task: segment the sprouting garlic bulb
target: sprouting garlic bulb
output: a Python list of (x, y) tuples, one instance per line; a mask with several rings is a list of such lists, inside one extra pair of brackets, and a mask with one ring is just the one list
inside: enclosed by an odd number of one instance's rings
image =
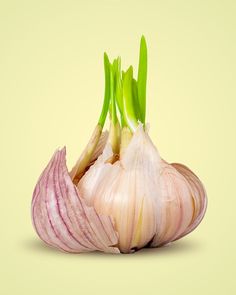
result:
[[(147, 132), (147, 127), (145, 123), (147, 66), (147, 48), (145, 38), (141, 37), (138, 75), (137, 80), (133, 77), (133, 69), (131, 65), (127, 71), (121, 71), (121, 61), (120, 56), (111, 63), (104, 53), (105, 89), (103, 107), (97, 124), (87, 145), (73, 168), (69, 173), (66, 164), (66, 154), (65, 149), (56, 151), (51, 160), (41, 175), (34, 190), (32, 204), (32, 219), (36, 232), (43, 241), (49, 245), (67, 252), (78, 253), (98, 250), (113, 253), (130, 253), (147, 246), (152, 247), (159, 247), (184, 236), (196, 228), (201, 221), (206, 211), (207, 198), (203, 185), (196, 175), (186, 167), (180, 164), (169, 164), (162, 159)], [(109, 110), (110, 116), (110, 133), (102, 131)], [(117, 115), (117, 108), (120, 113), (120, 122)]]
[(118, 247), (122, 253), (128, 253), (141, 248), (150, 243), (153, 247), (159, 246), (170, 242), (179, 238), (195, 228), (200, 221), (204, 213), (206, 206), (206, 201), (204, 188), (196, 176), (187, 168), (178, 164), (170, 165), (163, 161), (160, 157), (158, 152), (147, 133), (143, 129), (141, 124), (135, 132), (127, 148), (119, 161), (112, 164), (105, 162), (111, 157), (112, 152), (108, 144), (103, 153), (83, 177), (78, 184), (78, 190), (82, 197), (101, 214), (107, 215), (113, 217), (115, 229), (118, 234)]

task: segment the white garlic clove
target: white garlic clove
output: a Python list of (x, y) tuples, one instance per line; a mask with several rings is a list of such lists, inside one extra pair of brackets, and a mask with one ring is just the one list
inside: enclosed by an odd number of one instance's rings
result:
[(157, 217), (158, 223), (157, 232), (151, 244), (153, 247), (162, 245), (168, 243), (173, 240), (184, 232), (191, 222), (193, 217), (194, 211), (193, 201), (191, 188), (184, 177), (173, 167), (166, 162), (162, 161), (162, 166), (160, 172), (160, 179), (161, 193), (159, 198), (160, 206), (161, 210), (157, 213)]
[(111, 155), (111, 150), (105, 149), (105, 152), (81, 179), (78, 185), (78, 189), (82, 197), (89, 201), (96, 209), (101, 214), (105, 214), (113, 217), (116, 229), (119, 236), (119, 241), (118, 246), (122, 253), (128, 253), (145, 246), (152, 238), (155, 234), (157, 225), (156, 214), (158, 210), (158, 195), (160, 192), (159, 178), (155, 176), (159, 175), (160, 163), (160, 158), (157, 150), (151, 141), (148, 135), (143, 129), (141, 124), (135, 132), (127, 148), (122, 154), (122, 158), (113, 164), (106, 163), (106, 159)]
[(199, 224), (203, 217), (206, 209), (206, 194), (202, 184), (195, 174), (194, 174), (185, 166), (181, 164), (169, 164), (162, 160), (162, 164), (160, 181), (161, 187), (161, 212), (158, 212), (157, 218), (158, 224), (157, 232), (151, 244), (152, 247), (161, 246), (182, 237), (190, 232)]
[(176, 163), (172, 163), (174, 164), (171, 164), (178, 172), (182, 174), (190, 185), (192, 190), (192, 195), (194, 202), (194, 208), (195, 214), (191, 223), (189, 227), (178, 237), (175, 239), (178, 239), (186, 235), (195, 229), (199, 224), (203, 218), (205, 214), (207, 206), (207, 197), (205, 189), (203, 184), (197, 176), (187, 167), (182, 164)]

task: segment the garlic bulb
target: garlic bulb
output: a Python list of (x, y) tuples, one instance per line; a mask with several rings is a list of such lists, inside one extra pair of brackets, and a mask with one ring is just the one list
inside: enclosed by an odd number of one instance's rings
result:
[[(120, 58), (115, 59), (111, 65), (106, 54), (104, 56), (105, 82), (105, 93), (102, 111), (98, 122), (88, 144), (70, 173), (66, 166), (66, 153), (65, 148), (56, 152), (42, 174), (34, 190), (32, 204), (32, 218), (35, 229), (41, 239), (51, 246), (58, 248), (63, 251), (77, 253), (97, 250), (112, 253), (130, 253), (147, 246), (158, 247), (181, 238), (196, 228), (205, 214), (207, 202), (205, 189), (196, 175), (183, 165), (179, 164), (169, 164), (161, 158), (157, 149), (149, 136), (145, 122), (146, 98), (147, 53), (146, 40), (142, 36), (140, 47), (140, 53), (138, 77), (137, 82), (133, 77), (132, 67), (121, 74)], [(110, 132), (102, 132), (108, 110), (110, 114)], [(118, 107), (120, 114), (120, 124), (116, 113)]]

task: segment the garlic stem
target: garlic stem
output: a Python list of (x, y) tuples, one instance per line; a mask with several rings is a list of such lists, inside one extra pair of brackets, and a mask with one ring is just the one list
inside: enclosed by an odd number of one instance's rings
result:
[(125, 123), (123, 113), (123, 83), (121, 73), (121, 59), (122, 58), (118, 57), (113, 64), (115, 79), (115, 93), (116, 103), (120, 114), (121, 126), (124, 127), (125, 125)]
[(139, 58), (138, 77), (137, 82), (138, 94), (138, 98), (141, 112), (140, 113), (140, 121), (144, 124), (145, 124), (146, 110), (146, 93), (147, 73), (147, 48), (146, 41), (144, 36), (141, 37), (140, 46)]
[[(109, 67), (110, 71), (110, 113), (111, 121), (115, 126), (118, 120), (116, 110), (115, 92), (115, 84), (114, 73), (113, 66), (111, 63)], [(113, 65), (115, 62), (115, 59), (114, 61)]]
[(131, 65), (125, 73), (124, 72), (123, 85), (123, 114), (126, 126), (128, 126), (132, 132), (134, 132), (138, 126), (138, 122), (135, 109), (136, 109), (136, 107), (134, 103), (133, 94), (133, 89), (132, 85), (133, 81), (133, 69)]
[(104, 64), (105, 82), (105, 88), (103, 105), (101, 113), (99, 119), (98, 124), (103, 128), (107, 115), (109, 107), (110, 101), (110, 63), (108, 57), (106, 53), (104, 53)]
[(107, 115), (109, 107), (110, 101), (110, 96), (111, 92), (110, 88), (110, 63), (108, 57), (106, 53), (104, 53), (104, 62), (105, 84), (105, 89), (103, 105), (101, 113), (99, 119), (98, 123), (95, 128), (89, 141), (81, 155), (75, 165), (72, 169), (70, 173), (71, 178), (73, 182), (73, 183), (77, 184), (79, 180), (83, 174), (86, 168), (89, 164), (91, 158), (95, 150), (100, 138), (102, 131)]

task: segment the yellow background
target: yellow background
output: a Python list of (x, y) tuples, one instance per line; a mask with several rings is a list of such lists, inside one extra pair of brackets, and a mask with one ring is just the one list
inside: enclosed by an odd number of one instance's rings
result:
[[(0, 137), (1, 141), (0, 166), (1, 175), (0, 196), (1, 200), (0, 227), (1, 246), (0, 271), (0, 293), (4, 295), (13, 294), (58, 294), (192, 294), (236, 294), (235, 271), (235, 229), (236, 187), (235, 182), (236, 120), (235, 61), (236, 43), (236, 1), (219, 1), (213, 0), (147, 1), (115, 0), (85, 1), (66, 0), (16, 1), (0, 1)], [(67, 146), (68, 167), (72, 166), (89, 137), (97, 121), (102, 104), (104, 83), (103, 68), (103, 50), (107, 51), (112, 58), (119, 54), (122, 58), (124, 68), (131, 64), (137, 67), (140, 34), (146, 35), (149, 53), (148, 88), (148, 120), (151, 125), (150, 133), (161, 154), (167, 161), (184, 163), (200, 176), (207, 189), (209, 201), (207, 213), (204, 220), (197, 230), (187, 237), (169, 247), (141, 251), (133, 255), (108, 255), (97, 253), (78, 255), (68, 255), (49, 249), (40, 242), (31, 226), (30, 205), (32, 192), (39, 175), (57, 147)]]

